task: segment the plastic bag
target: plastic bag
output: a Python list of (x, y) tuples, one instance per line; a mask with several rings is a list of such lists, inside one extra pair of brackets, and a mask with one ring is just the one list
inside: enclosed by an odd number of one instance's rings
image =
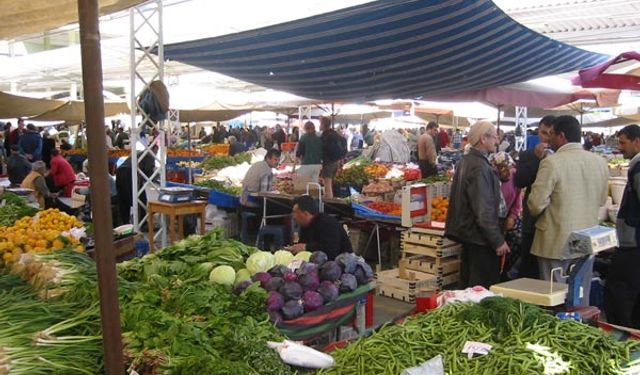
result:
[(442, 355), (437, 355), (437, 356), (424, 363), (419, 366), (406, 369), (402, 371), (401, 375), (445, 375), (443, 359)]
[(277, 350), (283, 362), (290, 365), (307, 368), (319, 369), (328, 368), (335, 364), (334, 358), (329, 355), (293, 341), (286, 340), (280, 343), (272, 342), (267, 343), (270, 348)]

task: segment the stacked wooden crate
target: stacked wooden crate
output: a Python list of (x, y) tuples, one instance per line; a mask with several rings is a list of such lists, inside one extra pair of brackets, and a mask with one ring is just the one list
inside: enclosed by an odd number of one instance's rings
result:
[(422, 292), (440, 290), (459, 281), (461, 245), (445, 238), (443, 230), (421, 229), (414, 229), (402, 233), (401, 240), (402, 257), (399, 262), (399, 267), (391, 270), (380, 271), (376, 273), (379, 294), (411, 303), (415, 302), (415, 296)]

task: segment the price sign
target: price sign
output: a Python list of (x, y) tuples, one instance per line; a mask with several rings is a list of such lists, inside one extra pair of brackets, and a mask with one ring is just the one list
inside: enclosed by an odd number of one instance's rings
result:
[(487, 344), (478, 342), (468, 341), (464, 343), (464, 346), (461, 352), (467, 354), (470, 360), (474, 354), (483, 355), (487, 355), (492, 348), (492, 345)]

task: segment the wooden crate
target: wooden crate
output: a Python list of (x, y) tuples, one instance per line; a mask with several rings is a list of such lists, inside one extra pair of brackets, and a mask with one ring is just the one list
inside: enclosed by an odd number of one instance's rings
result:
[(456, 256), (460, 255), (462, 249), (462, 245), (458, 244), (448, 247), (434, 247), (423, 245), (417, 245), (412, 243), (402, 242), (401, 244), (401, 248), (403, 255), (407, 256), (412, 255), (417, 255), (426, 256), (434, 258), (443, 258)]
[(445, 248), (455, 246), (459, 244), (444, 237), (444, 231), (433, 230), (417, 231), (412, 230), (410, 231), (406, 231), (402, 233), (402, 242), (406, 244), (411, 244), (431, 247), (436, 248)]
[(458, 256), (454, 256), (445, 258), (434, 257), (419, 255), (408, 256), (405, 254), (404, 258), (400, 260), (400, 267), (405, 267), (410, 270), (413, 270), (431, 274), (441, 276), (457, 272), (459, 272), (461, 262)]
[(407, 270), (401, 271), (400, 267), (389, 270), (376, 272), (376, 279), (378, 294), (411, 303), (415, 302), (415, 297), (418, 293), (438, 290), (442, 290), (445, 286), (450, 285), (459, 281), (459, 273), (454, 273), (449, 275), (439, 276), (417, 271)]

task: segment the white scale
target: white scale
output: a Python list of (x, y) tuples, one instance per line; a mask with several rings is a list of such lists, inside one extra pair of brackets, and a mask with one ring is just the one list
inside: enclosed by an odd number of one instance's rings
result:
[(195, 190), (187, 188), (179, 187), (169, 187), (167, 188), (161, 188), (158, 199), (159, 201), (169, 203), (183, 203), (190, 202), (195, 200)]

